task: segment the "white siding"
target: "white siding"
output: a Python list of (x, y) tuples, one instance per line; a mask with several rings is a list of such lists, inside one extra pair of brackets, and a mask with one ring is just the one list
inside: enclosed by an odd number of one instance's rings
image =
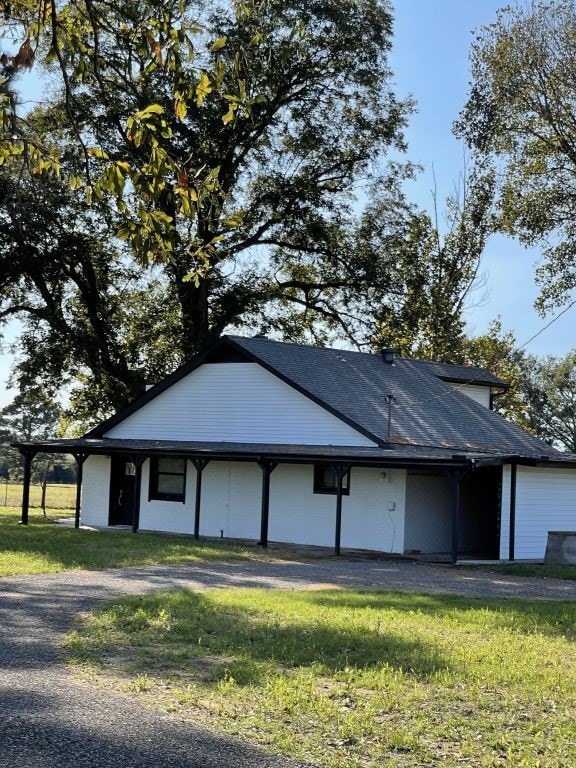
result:
[[(345, 548), (358, 548), (390, 552), (402, 552), (403, 535), (405, 472), (401, 470), (387, 470), (384, 478), (382, 470), (352, 467), (350, 481), (350, 494), (342, 498), (342, 513), (341, 546)], [(336, 496), (329, 494), (314, 494), (313, 489), (314, 470), (312, 465), (281, 465), (271, 474), (269, 540), (333, 547), (335, 542)]]
[(505, 465), (502, 469), (502, 483), (501, 506), (501, 522), (500, 545), (500, 559), (505, 560), (509, 559), (509, 541), (510, 519), (510, 503), (511, 481), (511, 465)]
[(109, 456), (91, 455), (86, 460), (83, 467), (83, 473), (81, 507), (81, 524), (86, 525), (103, 527), (108, 525), (109, 515), (110, 473), (111, 460)]
[[(352, 468), (350, 496), (344, 497), (342, 521), (342, 546), (394, 553), (403, 553), (406, 485), (406, 470), (381, 470), (365, 468)], [(335, 511), (335, 497), (332, 498)]]
[(488, 386), (468, 384), (461, 384), (450, 382), (451, 386), (469, 397), (475, 401), (488, 408), (490, 407), (490, 387)]
[[(404, 519), (405, 471), (352, 468), (350, 495), (343, 498), (341, 546), (402, 553), (404, 534)], [(280, 465), (271, 473), (270, 488), (269, 540), (332, 547), (334, 543), (336, 496), (313, 493), (313, 465)], [(256, 464), (246, 462), (219, 462), (213, 461), (203, 471), (200, 534), (213, 537), (225, 537), (258, 540), (260, 535), (262, 472)], [(141, 529), (192, 533), (194, 520), (195, 480), (196, 473), (190, 463), (187, 468), (186, 503), (148, 501), (148, 463), (143, 466), (140, 524)]]
[(142, 466), (139, 527), (143, 530), (153, 530), (176, 533), (192, 534), (194, 530), (194, 516), (195, 480), (196, 472), (192, 464), (188, 461), (186, 465), (186, 478), (185, 503), (160, 500), (149, 500), (149, 475), (150, 461), (146, 460)]
[(269, 443), (278, 444), (323, 444), (371, 446), (375, 443), (255, 363), (220, 363), (203, 365), (178, 382), (106, 433), (106, 437), (137, 439), (166, 439)]
[(211, 462), (203, 472), (200, 533), (207, 536), (216, 537), (220, 536), (256, 540), (260, 539), (260, 518), (262, 473), (260, 468), (256, 463), (234, 462)]
[(544, 557), (548, 531), (576, 531), (576, 468), (518, 467), (517, 480), (515, 554), (516, 559), (539, 559)]
[(408, 474), (406, 486), (406, 511), (404, 545), (404, 551), (409, 552), (440, 553), (450, 552), (452, 545), (452, 502), (450, 484), (448, 478), (442, 475), (418, 474)]

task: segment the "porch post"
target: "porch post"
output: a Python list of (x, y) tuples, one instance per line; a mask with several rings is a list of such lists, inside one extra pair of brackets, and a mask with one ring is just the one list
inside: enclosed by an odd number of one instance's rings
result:
[(460, 525), (460, 485), (462, 480), (468, 473), (468, 469), (455, 469), (453, 470), (448, 470), (447, 474), (452, 484), (452, 532), (451, 555), (451, 565), (455, 566), (458, 558), (458, 545)]
[(80, 520), (81, 492), (83, 476), (83, 466), (88, 454), (78, 453), (73, 454), (76, 461), (77, 467), (76, 495), (75, 510), (75, 522), (74, 526), (77, 530), (79, 528)]
[(21, 519), (20, 524), (24, 525), (28, 525), (29, 505), (29, 498), (31, 475), (31, 467), (33, 459), (36, 454), (36, 451), (32, 449), (19, 449), (23, 459), (23, 489), (21, 513)]
[(258, 464), (262, 470), (262, 489), (261, 512), (261, 520), (260, 539), (259, 544), (266, 549), (268, 545), (269, 509), (270, 483), (270, 476), (272, 472), (276, 467), (278, 463), (270, 460), (260, 459)]
[(137, 533), (139, 529), (140, 497), (141, 485), (141, 467), (147, 457), (145, 456), (137, 455), (129, 458), (134, 463), (136, 468), (135, 482), (133, 499), (132, 520), (132, 532)]
[(517, 469), (517, 462), (512, 462), (511, 466), (510, 489), (509, 525), (509, 560), (514, 562), (515, 556), (515, 531), (516, 501)]
[(342, 503), (343, 477), (350, 469), (349, 465), (335, 464), (332, 467), (336, 477), (336, 510), (334, 554), (338, 556), (340, 555), (341, 545), (341, 532), (342, 510)]
[(194, 537), (197, 541), (199, 538), (200, 517), (201, 505), (201, 497), (202, 475), (203, 471), (209, 462), (209, 460), (205, 458), (193, 458), (191, 460), (196, 470), (196, 482), (195, 505), (194, 528)]

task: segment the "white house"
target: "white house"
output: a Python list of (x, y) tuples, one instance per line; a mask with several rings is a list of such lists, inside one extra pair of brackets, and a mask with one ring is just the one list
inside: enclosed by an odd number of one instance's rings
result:
[[(548, 530), (576, 530), (576, 458), (559, 452), (501, 418), (491, 409), (492, 401), (507, 385), (484, 369), (402, 359), (389, 350), (379, 355), (277, 342), (262, 338), (223, 337), (128, 406), (80, 439), (16, 444), (23, 454), (28, 482), (31, 462), (38, 450), (74, 453), (80, 470), (76, 523), (106, 527), (126, 524), (137, 530), (167, 531), (202, 536), (286, 542), (397, 553), (447, 553), (452, 562), (467, 555), (487, 559), (543, 558)], [(25, 488), (22, 522), (27, 520), (27, 492)]]

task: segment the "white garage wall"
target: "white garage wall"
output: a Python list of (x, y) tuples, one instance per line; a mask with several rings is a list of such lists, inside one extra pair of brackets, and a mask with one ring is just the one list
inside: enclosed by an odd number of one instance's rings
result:
[(448, 478), (440, 475), (422, 474), (412, 474), (408, 473), (406, 485), (406, 507), (404, 545), (405, 552), (441, 553), (451, 552), (452, 544), (452, 504), (450, 484)]
[[(342, 530), (341, 542), (343, 547), (358, 548), (393, 553), (403, 553), (406, 483), (406, 470), (383, 470), (368, 468), (352, 468), (350, 496), (343, 499)], [(334, 508), (336, 499), (332, 497)]]
[(576, 531), (576, 468), (519, 467), (517, 475), (515, 555), (517, 559), (544, 558), (548, 531)]
[(111, 461), (109, 456), (90, 455), (85, 461), (83, 467), (83, 473), (81, 507), (81, 524), (100, 527), (108, 526), (109, 515), (110, 471)]
[[(343, 498), (341, 546), (402, 553), (404, 536), (405, 471), (352, 468), (350, 495)], [(280, 465), (271, 474), (270, 489), (269, 540), (333, 547), (335, 532), (336, 496), (313, 493), (313, 465)], [(203, 473), (200, 526), (200, 534), (205, 536), (239, 538), (254, 540), (260, 539), (262, 472), (257, 464), (249, 462), (214, 462), (208, 464)], [(193, 533), (196, 471), (188, 462), (185, 503), (148, 500), (148, 461), (143, 465), (140, 519), (141, 529)]]

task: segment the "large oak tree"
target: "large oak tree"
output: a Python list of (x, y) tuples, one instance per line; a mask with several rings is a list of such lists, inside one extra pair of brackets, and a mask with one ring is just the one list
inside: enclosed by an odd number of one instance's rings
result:
[[(19, 375), (24, 382), (39, 376), (54, 383), (71, 376), (87, 382), (77, 397), (96, 418), (96, 400), (106, 410), (119, 407), (142, 387), (226, 329), (272, 332), (283, 338), (325, 340), (333, 333), (358, 342), (370, 338), (371, 308), (395, 292), (392, 255), (363, 235), (362, 203), (373, 196), (412, 215), (401, 201), (400, 182), (407, 168), (386, 158), (404, 148), (401, 132), (411, 105), (395, 99), (387, 59), (392, 37), (392, 14), (385, 0), (268, 1), (240, 8), (233, 3), (97, 2), (58, 4), (54, 25), (40, 35), (35, 66), (42, 64), (64, 86), (32, 113), (15, 123), (21, 145), (30, 150), (38, 145), (55, 156), (65, 185), (33, 174), (39, 167), (23, 163), (20, 154), (6, 159), (0, 206), (7, 269), (3, 283), (3, 316), (25, 319)], [(388, 236), (402, 236), (405, 227), (393, 224)], [(8, 66), (6, 88), (16, 85)]]

